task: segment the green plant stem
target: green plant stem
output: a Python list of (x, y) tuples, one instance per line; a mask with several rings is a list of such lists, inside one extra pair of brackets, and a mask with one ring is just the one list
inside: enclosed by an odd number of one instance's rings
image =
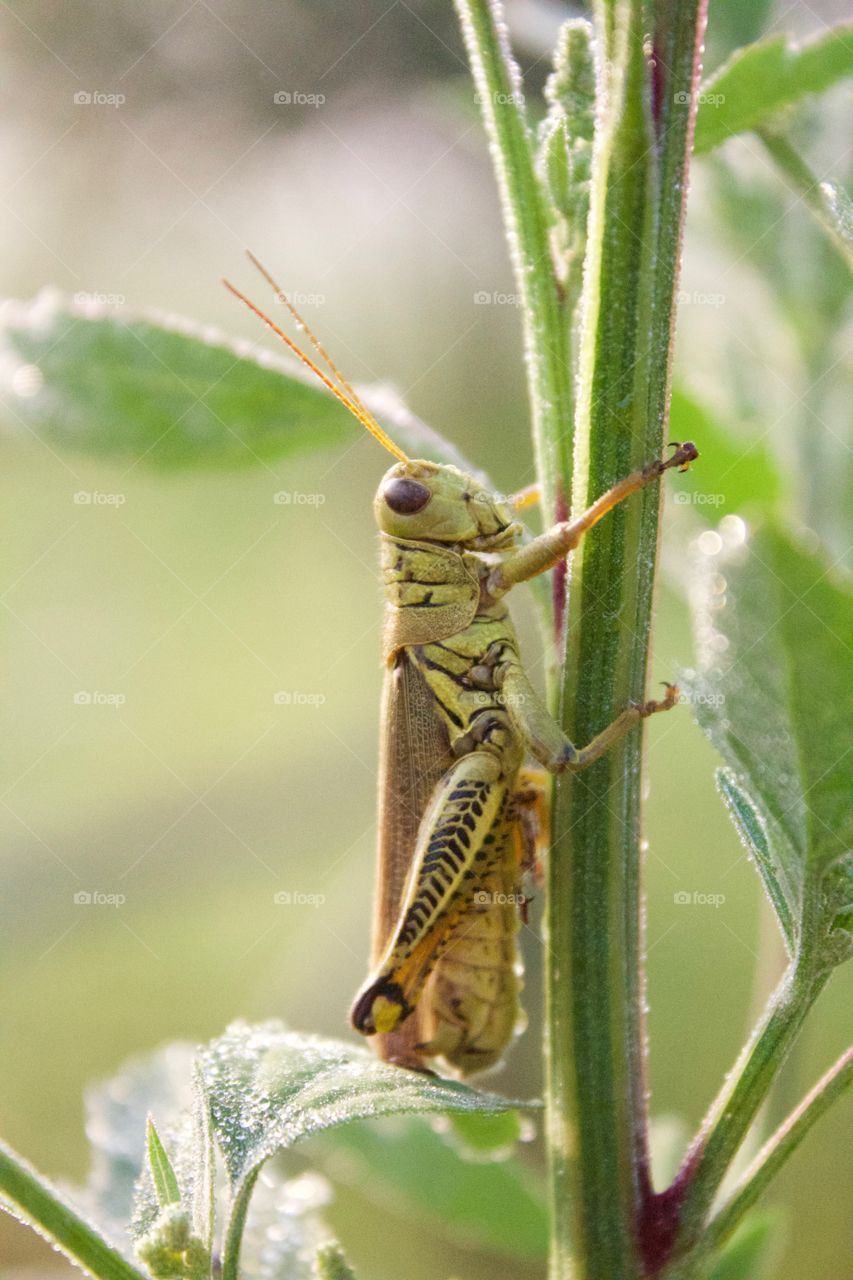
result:
[(12, 1212), (34, 1228), (74, 1263), (100, 1280), (147, 1280), (145, 1274), (133, 1266), (90, 1225), (65, 1203), (41, 1176), (4, 1144), (0, 1144), (0, 1207), (10, 1206)]
[[(549, 1097), (553, 1114), (561, 1120), (549, 1130), (556, 1234), (551, 1264), (551, 1279), (626, 1280), (640, 1272), (634, 1241), (635, 1153), (644, 1124), (636, 1104), (636, 1082), (644, 1072), (637, 1024), (639, 947), (639, 874), (637, 816), (640, 744), (626, 741), (580, 778), (560, 783), (556, 790), (547, 921), (548, 955)], [(614, 481), (660, 449), (660, 437), (649, 443), (646, 420), (652, 195), (648, 159), (649, 137), (643, 99), (644, 68), (636, 10), (623, 5), (596, 12), (598, 40), (609, 49), (607, 122), (594, 150), (573, 491), (575, 511), (583, 508)], [(643, 680), (632, 682), (633, 619), (639, 607), (640, 502), (617, 512), (588, 537), (573, 562), (563, 706), (564, 727), (574, 742), (588, 742), (632, 696), (642, 696)], [(648, 634), (639, 634), (639, 646), (644, 652)]]
[[(548, 1098), (555, 1235), (551, 1280), (630, 1280), (645, 1271), (644, 1215), (650, 1196), (647, 1147), (640, 868), (641, 736), (636, 732), (580, 777), (562, 781), (557, 789), (547, 915)], [(650, 15), (641, 3), (627, 0), (594, 9), (599, 50), (606, 51), (602, 103), (594, 151), (575, 448), (574, 510), (585, 507), (619, 477), (662, 450), (669, 399), (673, 317), (704, 14), (702, 3), (660, 4), (654, 10), (655, 65), (650, 69), (644, 49)], [(573, 563), (563, 705), (563, 726), (575, 742), (587, 742), (632, 699), (643, 699), (647, 677), (654, 570), (659, 532), (660, 494), (652, 488), (611, 515), (589, 535)]]
[(740, 1179), (734, 1189), (707, 1226), (696, 1246), (683, 1262), (677, 1262), (664, 1273), (667, 1280), (689, 1280), (728, 1240), (780, 1169), (799, 1145), (810, 1129), (835, 1101), (853, 1085), (853, 1048), (844, 1054), (814, 1087), (768, 1141)]
[[(777, 131), (767, 127), (755, 130), (759, 139), (783, 176), (798, 194), (849, 268), (853, 269), (853, 231), (849, 199), (830, 184), (821, 182), (785, 136)], [(842, 207), (847, 211), (846, 219), (839, 214)]]
[(711, 1108), (687, 1156), (683, 1167), (685, 1190), (679, 1213), (679, 1229), (675, 1244), (675, 1254), (691, 1249), (702, 1236), (714, 1200), (729, 1167), (741, 1145), (828, 975), (813, 977), (807, 964), (798, 964), (787, 972)]
[(519, 72), (510, 52), (501, 4), (494, 0), (456, 0), (456, 6), (491, 148), (502, 202), (505, 226), (519, 292), (523, 303), (524, 343), (538, 481), (542, 488), (543, 519), (546, 523), (565, 512), (568, 496), (561, 486), (571, 467), (573, 403), (569, 351), (569, 325), (552, 262), (545, 198), (536, 175)]
[(241, 1247), (252, 1195), (260, 1170), (260, 1166), (255, 1169), (241, 1182), (233, 1196), (223, 1243), (222, 1258), (222, 1280), (239, 1280), (239, 1267)]

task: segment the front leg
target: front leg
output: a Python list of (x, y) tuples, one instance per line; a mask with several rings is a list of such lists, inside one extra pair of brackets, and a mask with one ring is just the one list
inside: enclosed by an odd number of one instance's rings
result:
[(668, 684), (665, 699), (629, 706), (584, 747), (578, 748), (566, 737), (543, 703), (520, 664), (512, 661), (495, 670), (495, 679), (500, 685), (501, 697), (513, 725), (536, 759), (552, 773), (579, 772), (599, 759), (637, 724), (648, 716), (674, 707), (678, 699), (678, 687)]
[(520, 582), (528, 580), (552, 568), (576, 547), (586, 532), (614, 507), (655, 480), (659, 479), (666, 470), (674, 467), (684, 469), (699, 456), (696, 447), (689, 441), (677, 446), (668, 460), (657, 459), (618, 482), (581, 515), (574, 520), (557, 524), (508, 556), (488, 575), (487, 590), (490, 596), (498, 597)]

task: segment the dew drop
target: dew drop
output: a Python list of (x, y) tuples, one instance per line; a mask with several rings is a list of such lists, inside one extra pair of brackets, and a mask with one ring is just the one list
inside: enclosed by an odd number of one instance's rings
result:
[(719, 526), (727, 545), (731, 547), (742, 545), (746, 540), (748, 531), (745, 523), (739, 516), (730, 514), (723, 517)]

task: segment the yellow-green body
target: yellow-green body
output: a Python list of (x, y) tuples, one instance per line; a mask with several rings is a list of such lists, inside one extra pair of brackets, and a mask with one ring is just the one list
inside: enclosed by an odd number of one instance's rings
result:
[[(513, 728), (492, 677), (496, 655), (517, 662), (517, 642), (504, 602), (489, 600), (483, 588), (490, 567), (478, 556), (382, 535), (382, 566), (389, 599), (386, 632), (388, 671), (383, 716), (386, 742), (395, 744), (393, 761), (383, 760), (380, 800), (380, 891), (373, 954), (379, 964), (395, 924), (393, 968), (412, 1014), (399, 1031), (383, 1036), (382, 1052), (402, 1062), (440, 1054), (462, 1073), (483, 1069), (500, 1058), (519, 1015), (516, 940), (521, 873), (511, 832), (514, 821), (511, 803), (525, 747)], [(398, 645), (401, 631), (409, 638), (435, 637), (427, 643)], [(410, 810), (401, 831), (399, 808)]]
[(455, 467), (416, 461), (397, 464), (383, 479), (375, 503), (386, 597), (378, 856), (371, 973), (353, 1005), (353, 1025), (372, 1037), (382, 1058), (415, 1068), (438, 1056), (461, 1076), (485, 1069), (500, 1060), (519, 1020), (520, 979), (516, 948), (523, 867), (533, 861), (536, 843), (529, 776), (521, 770), (528, 754), (552, 772), (582, 769), (645, 716), (674, 704), (672, 688), (664, 701), (629, 706), (584, 750), (574, 748), (548, 713), (525, 674), (504, 597), (511, 587), (555, 565), (608, 509), (684, 458), (677, 455), (667, 463), (658, 461), (622, 481), (576, 521), (560, 524), (520, 547), (520, 528), (501, 501)]

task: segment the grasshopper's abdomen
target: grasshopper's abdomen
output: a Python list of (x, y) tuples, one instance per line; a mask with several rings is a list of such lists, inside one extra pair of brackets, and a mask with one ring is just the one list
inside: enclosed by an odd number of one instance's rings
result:
[(520, 871), (512, 854), (510, 839), (504, 841), (503, 855), (493, 871), (480, 880), (470, 910), (460, 922), (443, 956), (438, 961), (424, 995), (429, 1038), (424, 1052), (443, 1057), (463, 1076), (490, 1068), (499, 1061), (522, 1020), (519, 999), (522, 983), (516, 936), (519, 929), (521, 904)]

